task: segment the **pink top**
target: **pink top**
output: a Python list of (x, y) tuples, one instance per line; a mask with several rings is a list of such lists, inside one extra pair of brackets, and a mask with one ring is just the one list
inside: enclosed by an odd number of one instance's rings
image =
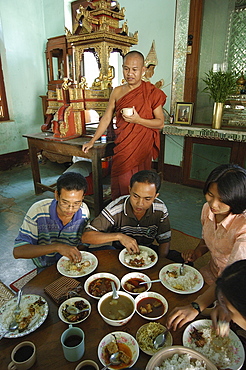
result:
[(206, 244), (211, 253), (211, 258), (208, 264), (200, 269), (201, 272), (207, 284), (211, 285), (217, 278), (219, 276), (226, 266), (238, 260), (246, 259), (246, 212), (239, 214), (234, 214), (230, 213), (223, 221), (217, 224), (214, 215), (211, 211), (208, 203), (205, 203), (202, 210), (201, 221), (203, 228), (202, 234)]

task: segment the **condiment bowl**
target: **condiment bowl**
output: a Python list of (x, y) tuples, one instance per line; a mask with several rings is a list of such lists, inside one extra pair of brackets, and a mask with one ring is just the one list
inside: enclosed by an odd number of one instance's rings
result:
[[(160, 294), (156, 292), (148, 291), (149, 292), (140, 293), (135, 299), (136, 307), (136, 311), (139, 315), (145, 319), (150, 320), (157, 320), (161, 318), (161, 317), (165, 315), (168, 309), (168, 303), (166, 299)], [(140, 311), (140, 307), (142, 307), (142, 309), (148, 309), (149, 307), (146, 306), (150, 304), (150, 310), (152, 310), (152, 312), (148, 313), (144, 313)], [(159, 306), (160, 307), (155, 307), (155, 306), (158, 302)]]
[[(147, 275), (140, 272), (130, 272), (122, 277), (121, 281), (121, 285), (122, 289), (128, 293), (129, 293), (134, 296), (136, 296), (142, 292), (134, 292), (127, 288), (126, 283), (132, 280), (134, 282), (135, 280), (136, 284), (138, 280), (149, 282), (150, 280), (150, 279)], [(149, 291), (152, 285), (152, 283), (149, 283), (147, 284), (140, 285), (140, 288), (144, 289), (141, 291), (144, 292)]]
[[(91, 312), (91, 307), (90, 302), (85, 299), (86, 298), (78, 297), (74, 297), (70, 298), (65, 301), (59, 306), (58, 313), (59, 318), (65, 323), (70, 324), (77, 324), (87, 319)], [(85, 312), (85, 314), (83, 318), (80, 318), (76, 319), (76, 315), (72, 315), (72, 313), (70, 316), (66, 317), (64, 315), (64, 313), (63, 313), (67, 305), (71, 305), (73, 306), (76, 301), (81, 301), (89, 308), (89, 312)], [(70, 318), (71, 315), (71, 319)], [(73, 318), (74, 316), (74, 320)]]
[[(112, 280), (115, 284), (116, 285), (116, 289), (119, 290), (120, 288), (120, 281), (117, 276), (114, 275), (110, 273), (104, 272), (99, 272), (101, 273), (96, 273), (87, 278), (87, 279), (84, 284), (84, 289), (87, 294), (93, 298), (100, 300), (101, 296), (97, 296), (92, 294), (90, 291), (90, 284), (94, 282), (95, 280), (104, 278)], [(109, 282), (109, 291), (112, 291), (111, 285)], [(99, 287), (99, 292), (100, 290), (100, 285)]]
[[(109, 363), (106, 351), (106, 346), (111, 342), (116, 342), (118, 346), (119, 350), (123, 350), (123, 353), (126, 346), (131, 350), (127, 353), (130, 354), (131, 352), (131, 360), (129, 364), (124, 366), (120, 365), (122, 366), (119, 368), (127, 367), (131, 368), (135, 364), (138, 359), (139, 355), (139, 347), (137, 342), (135, 338), (131, 335), (126, 332), (116, 331), (106, 335), (100, 342), (98, 346), (98, 357), (102, 364), (105, 366)], [(108, 369), (115, 369), (115, 366), (111, 367), (109, 364)]]
[[(135, 312), (136, 307), (134, 298), (128, 293), (122, 291), (118, 291), (119, 298), (114, 300), (113, 300), (111, 292), (107, 293), (100, 298), (97, 308), (100, 315), (104, 321), (108, 324), (112, 326), (122, 326), (126, 324), (131, 319)], [(116, 312), (118, 312), (117, 305), (120, 310), (120, 306), (122, 299), (122, 298), (128, 300), (129, 304), (129, 312), (130, 312), (126, 317), (118, 319), (114, 319), (110, 318), (110, 314), (108, 308), (104, 311), (108, 313), (108, 317), (103, 314), (102, 312), (102, 308), (104, 308), (106, 303), (110, 301), (110, 307), (114, 307), (112, 309)]]

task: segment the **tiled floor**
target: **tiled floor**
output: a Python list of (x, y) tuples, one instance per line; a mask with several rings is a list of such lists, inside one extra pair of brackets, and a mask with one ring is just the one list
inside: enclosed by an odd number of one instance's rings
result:
[[(34, 268), (34, 266), (31, 260), (14, 260), (12, 253), (14, 242), (25, 213), (34, 202), (46, 198), (53, 198), (53, 192), (46, 192), (38, 196), (35, 195), (33, 185), (30, 165), (29, 164), (18, 167), (15, 167), (10, 170), (0, 172), (0, 233), (1, 237), (0, 248), (0, 259), (1, 263), (0, 274), (0, 280), (8, 285), (15, 280)], [(204, 202), (204, 198), (201, 190), (167, 182), (163, 182), (159, 197), (166, 203), (170, 215), (171, 227), (193, 236), (200, 237), (201, 233), (200, 218), (201, 208)], [(57, 177), (66, 169), (65, 165), (48, 161), (40, 165), (42, 182), (48, 185), (56, 182)]]

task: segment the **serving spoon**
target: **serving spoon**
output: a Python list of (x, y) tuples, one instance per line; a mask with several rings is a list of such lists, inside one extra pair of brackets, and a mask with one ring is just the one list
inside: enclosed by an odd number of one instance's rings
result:
[(140, 281), (139, 285), (148, 284), (156, 282), (161, 282), (161, 279), (156, 279), (158, 280), (154, 280), (141, 282)]
[(114, 283), (115, 282), (111, 281), (112, 293), (113, 291), (112, 296), (113, 299), (118, 299), (119, 297), (119, 296)]
[(153, 344), (154, 348), (157, 349), (161, 347), (163, 347), (164, 343), (166, 342), (168, 329), (167, 329), (162, 333), (161, 333), (154, 339)]
[(87, 311), (89, 311), (89, 308), (85, 308), (81, 310), (74, 306), (67, 306), (65, 310), (69, 313), (72, 314), (76, 315), (77, 314)]
[(104, 370), (109, 369), (107, 368), (111, 365), (118, 365), (122, 362), (119, 359), (119, 355), (120, 353), (118, 352), (114, 352), (116, 353), (111, 354), (109, 358), (109, 363), (100, 370)]

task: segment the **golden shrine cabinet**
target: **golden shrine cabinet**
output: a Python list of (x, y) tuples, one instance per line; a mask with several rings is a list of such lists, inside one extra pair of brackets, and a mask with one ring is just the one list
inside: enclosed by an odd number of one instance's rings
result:
[[(53, 132), (52, 140), (65, 140), (86, 135), (86, 111), (93, 109), (97, 112), (100, 118), (105, 112), (112, 88), (112, 81), (115, 76), (113, 65), (109, 65), (110, 53), (117, 53), (122, 57), (128, 52), (131, 46), (138, 43), (138, 32), (132, 34), (128, 32), (127, 21), (120, 26), (118, 21), (124, 21), (124, 15), (125, 9), (120, 7), (119, 2), (114, 3), (108, 0), (92, 0), (90, 1), (76, 1), (72, 3), (73, 31), (66, 29), (66, 35), (48, 39), (46, 53), (48, 84), (47, 101), (43, 96), (43, 105), (45, 113), (45, 124), (41, 126), (42, 131), (48, 130)], [(98, 66), (98, 75), (89, 87), (85, 75), (84, 57), (85, 52), (93, 53)]]

